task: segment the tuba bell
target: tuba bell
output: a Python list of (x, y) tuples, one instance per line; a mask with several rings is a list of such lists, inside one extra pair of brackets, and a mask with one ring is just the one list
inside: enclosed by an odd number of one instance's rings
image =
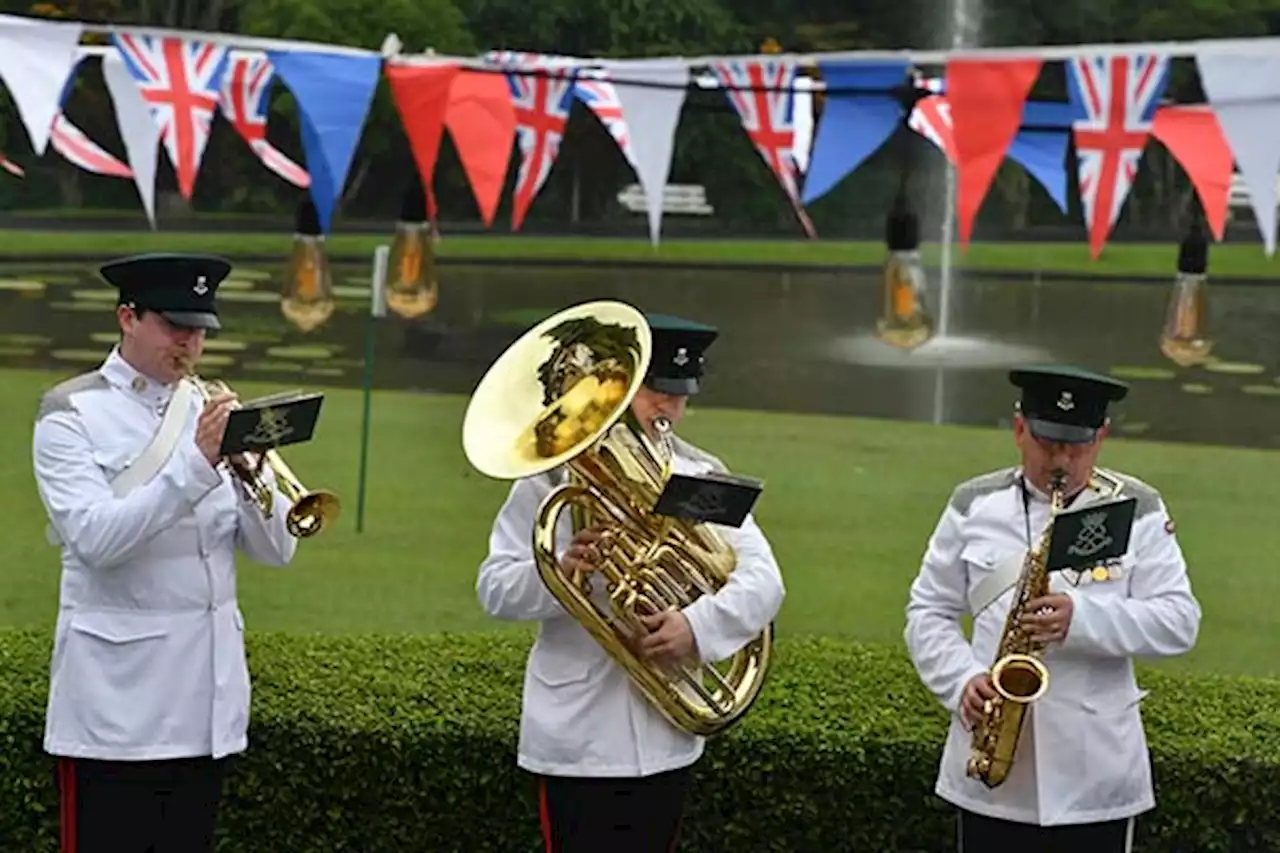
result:
[[(640, 693), (673, 725), (691, 734), (712, 737), (740, 721), (759, 694), (772, 657), (772, 627), (768, 627), (729, 660), (717, 665), (694, 660), (671, 666), (643, 659), (634, 649), (647, 630), (640, 617), (681, 608), (724, 587), (736, 565), (736, 554), (724, 538), (708, 525), (651, 512), (673, 469), (669, 425), (657, 423), (657, 439), (650, 439), (629, 408), (648, 370), (652, 352), (651, 331), (642, 313), (625, 303), (599, 300), (569, 308), (541, 322), (510, 346), (482, 377), (468, 405), (463, 426), (463, 448), (472, 467), (495, 479), (520, 479), (564, 470), (565, 478), (542, 502), (531, 533), (533, 554), (542, 583), (627, 674)], [(567, 508), (574, 533), (586, 526), (603, 526), (598, 585), (590, 574), (564, 570), (557, 556), (557, 528)]]
[[(256, 466), (250, 464), (249, 460), (226, 459), (231, 471), (247, 498), (255, 504), (266, 520), (274, 516), (274, 493), (269, 482), (262, 475), (263, 467), (270, 467), (275, 476), (276, 484), (290, 504), (286, 517), (286, 526), (291, 535), (298, 538), (308, 538), (322, 531), (337, 519), (341, 507), (338, 495), (326, 490), (308, 491), (275, 449), (269, 449), (258, 455)], [(185, 380), (191, 382), (205, 403), (220, 394), (235, 394), (228, 384), (219, 379), (206, 379), (197, 375), (191, 365), (187, 365)]]

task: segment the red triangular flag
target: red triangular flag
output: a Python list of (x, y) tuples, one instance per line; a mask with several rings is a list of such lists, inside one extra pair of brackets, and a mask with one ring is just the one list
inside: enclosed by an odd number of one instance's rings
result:
[(958, 175), (957, 221), (962, 252), (967, 248), (974, 220), (998, 169), (1021, 123), (1024, 104), (1038, 76), (1042, 63), (1041, 59), (989, 60), (952, 59), (948, 61), (946, 69), (946, 93), (950, 109)]
[(1207, 221), (1216, 240), (1221, 242), (1224, 237), (1231, 179), (1234, 165), (1233, 155), (1216, 116), (1209, 106), (1161, 106), (1156, 112), (1150, 134), (1160, 141), (1187, 173), (1201, 201)]
[(429, 218), (434, 224), (437, 214), (437, 206), (434, 194), (433, 181), (450, 93), (450, 87), (459, 71), (457, 65), (413, 66), (392, 62), (387, 63), (386, 73), (397, 109), (401, 117), (425, 191)]
[(505, 76), (500, 74), (463, 70), (453, 80), (445, 123), (451, 135), (486, 226), (492, 226), (512, 151), (516, 127), (515, 110)]

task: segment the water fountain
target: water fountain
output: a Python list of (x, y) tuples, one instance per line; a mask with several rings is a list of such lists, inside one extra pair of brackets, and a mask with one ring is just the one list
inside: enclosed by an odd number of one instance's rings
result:
[[(952, 294), (956, 278), (953, 259), (958, 182), (955, 168), (947, 163), (945, 167), (945, 194), (942, 205), (941, 247), (935, 334), (928, 340), (912, 349), (894, 347), (883, 342), (870, 332), (839, 338), (831, 342), (828, 353), (832, 359), (861, 366), (929, 370), (934, 371), (932, 419), (935, 424), (944, 422), (946, 414), (945, 397), (946, 371), (961, 369), (997, 369), (1030, 362), (1051, 360), (1051, 354), (1039, 347), (996, 341), (978, 336), (960, 336), (951, 334)], [(945, 12), (944, 43), (951, 49), (975, 48), (982, 40), (982, 0), (950, 0)]]

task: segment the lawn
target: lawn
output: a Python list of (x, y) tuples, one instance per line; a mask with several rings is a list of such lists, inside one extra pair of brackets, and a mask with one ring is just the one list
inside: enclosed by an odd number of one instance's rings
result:
[[(618, 262), (655, 261), (674, 263), (707, 263), (862, 266), (882, 264), (885, 250), (880, 242), (828, 240), (665, 240), (655, 249), (645, 239), (445, 234), (438, 248), (441, 257), (462, 259), (551, 260)], [(67, 254), (102, 256), (147, 251), (198, 251), (237, 255), (277, 255), (286, 257), (289, 233), (36, 231), (0, 229), (0, 260), (17, 256), (54, 258)], [(1087, 242), (1045, 243), (995, 243), (976, 241), (965, 254), (956, 248), (951, 259), (956, 269), (974, 272), (990, 271), (1119, 276), (1173, 276), (1178, 248), (1173, 244), (1111, 244), (1097, 261), (1090, 259)], [(1219, 245), (1211, 248), (1209, 273), (1213, 277), (1280, 278), (1280, 260), (1267, 257), (1260, 241)], [(392, 235), (336, 233), (327, 239), (331, 255), (371, 258), (375, 246), (390, 241)], [(921, 248), (926, 264), (936, 265), (940, 258), (940, 245), (928, 242)]]
[[(527, 630), (527, 626), (498, 626), (481, 612), (474, 596), (475, 569), (483, 556), (491, 520), (508, 487), (473, 473), (460, 450), (460, 425), (466, 398), (388, 392), (376, 394), (365, 532), (355, 533), (361, 408), (359, 391), (330, 390), (317, 438), (307, 446), (291, 448), (284, 454), (304, 484), (336, 490), (345, 500), (344, 514), (334, 530), (302, 544), (296, 563), (286, 571), (243, 565), (240, 593), (249, 628), (328, 633)], [(906, 593), (934, 522), (952, 486), (961, 479), (1014, 461), (1009, 435), (991, 430), (855, 419), (696, 409), (682, 427), (683, 434), (721, 456), (735, 469), (767, 479), (757, 516), (776, 549), (790, 591), (777, 626), (781, 636), (820, 634), (899, 644)], [(1105, 451), (1104, 461), (1160, 486), (1172, 508), (1205, 618), (1198, 648), (1188, 658), (1165, 665), (1231, 673), (1279, 676), (1271, 603), (1280, 597), (1280, 575), (1274, 569), (1274, 452), (1116, 441)], [(0, 625), (49, 626), (56, 608), (57, 552), (43, 543), (44, 518), (30, 474), (30, 418), (41, 390), (58, 378), (52, 374), (3, 370), (0, 379), (7, 415), (0, 424), (0, 512), (11, 532), (0, 541)], [(245, 383), (243, 395), (271, 390)]]

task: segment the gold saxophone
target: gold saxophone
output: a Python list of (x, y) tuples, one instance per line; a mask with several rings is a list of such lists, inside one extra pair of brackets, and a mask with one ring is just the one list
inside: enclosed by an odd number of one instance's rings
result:
[[(1032, 704), (1044, 695), (1049, 685), (1049, 672), (1043, 661), (1044, 643), (1034, 642), (1021, 624), (1028, 602), (1050, 594), (1049, 575), (1046, 565), (1054, 522), (1064, 503), (1065, 475), (1056, 471), (1051, 486), (1049, 522), (1036, 548), (1029, 552), (1024, 562), (990, 676), (998, 698), (986, 702), (983, 715), (972, 731), (971, 753), (966, 772), (969, 777), (980, 780), (989, 788), (996, 788), (1005, 781), (1013, 765), (1024, 719)], [(1120, 480), (1096, 469), (1086, 485), (1087, 490), (1106, 496), (1114, 496), (1121, 488)]]

